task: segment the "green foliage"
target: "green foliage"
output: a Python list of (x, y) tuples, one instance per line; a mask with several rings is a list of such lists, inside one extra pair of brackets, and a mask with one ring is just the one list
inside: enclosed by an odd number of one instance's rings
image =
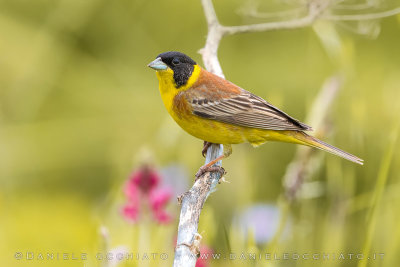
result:
[[(179, 129), (165, 111), (158, 92), (156, 76), (146, 66), (158, 53), (170, 50), (179, 50), (202, 62), (197, 52), (203, 46), (207, 29), (199, 1), (167, 1), (43, 0), (37, 1), (0, 1), (0, 185), (0, 256), (4, 266), (52, 266), (54, 262), (18, 261), (13, 258), (16, 251), (95, 253), (102, 247), (97, 229), (102, 225), (109, 227), (112, 247), (125, 244), (142, 254), (147, 250), (169, 252), (168, 265), (172, 259), (175, 225), (163, 227), (153, 224), (129, 225), (120, 218), (121, 186), (138, 162), (137, 157), (143, 147), (149, 147), (160, 167), (177, 161), (193, 174), (203, 162), (201, 154), (202, 141), (195, 139)], [(283, 193), (282, 178), (296, 148), (294, 145), (271, 143), (255, 149), (247, 145), (234, 146), (232, 156), (223, 162), (230, 182), (221, 184), (205, 205), (199, 232), (205, 231), (203, 242), (219, 253), (241, 252), (296, 253), (385, 253), (384, 261), (366, 261), (367, 266), (394, 266), (399, 262), (400, 232), (398, 225), (400, 201), (399, 156), (400, 144), (390, 141), (391, 131), (399, 119), (400, 79), (400, 21), (399, 16), (381, 20), (381, 34), (375, 39), (357, 35), (342, 28), (322, 23), (313, 28), (231, 36), (222, 41), (218, 55), (226, 77), (234, 83), (263, 97), (296, 118), (303, 120), (324, 79), (340, 71), (347, 78), (332, 109), (330, 120), (333, 134), (322, 139), (365, 159), (365, 166), (361, 167), (330, 155), (324, 155), (322, 167), (308, 181), (322, 184), (323, 194), (317, 197), (300, 199), (289, 207), (281, 204), (289, 229), (282, 228), (272, 243), (256, 244), (253, 232), (243, 237), (231, 222), (237, 213), (255, 203), (276, 203)], [(214, 260), (213, 266), (243, 265), (256, 266), (321, 266), (321, 261), (244, 261)], [(230, 1), (220, 1), (216, 7), (222, 22), (233, 24), (249, 22), (234, 12)], [(323, 261), (324, 266), (356, 266), (357, 260)], [(57, 266), (83, 266), (82, 262), (58, 261)], [(178, 217), (179, 208), (174, 201), (171, 208)], [(95, 267), (103, 263), (91, 259), (88, 264)], [(392, 157), (384, 156), (388, 148), (394, 152)]]

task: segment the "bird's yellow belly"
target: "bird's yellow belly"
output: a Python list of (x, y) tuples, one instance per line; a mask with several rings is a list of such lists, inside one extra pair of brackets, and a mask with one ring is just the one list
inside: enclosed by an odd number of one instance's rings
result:
[(239, 126), (202, 118), (192, 114), (183, 116), (179, 116), (172, 111), (170, 114), (179, 125), (188, 133), (202, 140), (214, 143), (229, 144), (235, 144), (248, 142), (255, 146), (263, 144), (268, 140), (274, 140), (273, 135), (276, 133), (270, 131)]

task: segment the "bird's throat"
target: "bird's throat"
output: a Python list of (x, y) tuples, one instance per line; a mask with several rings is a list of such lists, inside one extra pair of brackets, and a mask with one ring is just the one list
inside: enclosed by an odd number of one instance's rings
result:
[(156, 72), (158, 80), (159, 80), (160, 90), (162, 89), (166, 89), (170, 90), (174, 89), (178, 92), (180, 91), (184, 91), (190, 88), (198, 79), (201, 72), (201, 67), (198, 65), (194, 65), (194, 66), (193, 70), (191, 74), (183, 85), (177, 86), (177, 84), (175, 80), (174, 79), (174, 74), (173, 70), (169, 68), (165, 70), (158, 71)]
[(171, 115), (172, 109), (172, 105), (174, 97), (180, 92), (187, 90), (192, 87), (194, 83), (198, 80), (201, 72), (201, 66), (195, 65), (192, 73), (186, 83), (178, 88), (177, 87), (173, 77), (174, 75), (173, 71), (169, 68), (166, 70), (156, 72), (159, 83), (159, 90), (164, 104), (168, 111)]

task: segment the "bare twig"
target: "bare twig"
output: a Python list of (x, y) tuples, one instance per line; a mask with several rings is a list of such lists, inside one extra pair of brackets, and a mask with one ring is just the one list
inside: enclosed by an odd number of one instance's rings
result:
[(329, 5), (329, 1), (312, 1), (308, 7), (308, 14), (304, 17), (286, 21), (270, 22), (257, 24), (237, 26), (222, 26), (222, 33), (225, 35), (253, 32), (261, 32), (274, 30), (289, 29), (295, 29), (304, 27), (309, 26), (327, 9)]
[(358, 14), (344, 15), (327, 15), (323, 16), (323, 19), (334, 21), (355, 21), (368, 20), (372, 20), (379, 19), (392, 16), (398, 14), (400, 14), (400, 7), (398, 7), (393, 9), (381, 12), (373, 13)]
[(208, 26), (208, 33), (206, 41), (205, 47), (199, 51), (202, 56), (205, 67), (207, 70), (221, 77), (224, 77), (224, 75), (217, 56), (218, 47), (221, 40), (223, 36), (223, 28), (218, 21), (215, 11), (214, 7), (211, 0), (202, 0), (202, 3), (204, 11)]
[[(290, 211), (290, 207), (292, 203), (296, 198), (301, 187), (305, 179), (311, 175), (313, 171), (319, 169), (315, 165), (310, 170), (310, 163), (314, 162), (314, 158), (317, 154), (315, 150), (309, 147), (299, 146), (295, 156), (291, 163), (288, 166), (285, 173), (283, 181), (285, 189), (285, 195), (280, 199), (281, 213), (279, 225), (278, 229), (268, 246), (268, 250), (274, 250), (276, 245), (281, 237), (286, 226)], [(343, 82), (343, 78), (340, 76), (332, 76), (326, 80), (321, 88), (319, 93), (313, 102), (312, 108), (308, 113), (307, 123), (314, 126), (316, 130), (315, 136), (319, 137), (326, 134), (326, 132), (329, 127), (326, 122), (326, 118), (328, 115), (330, 108), (337, 96), (340, 88)]]
[[(201, 210), (209, 194), (214, 190), (220, 179), (220, 174), (207, 172), (207, 173), (198, 179), (197, 179), (192, 188), (181, 197), (180, 196), (181, 208), (180, 219), (178, 229), (177, 244), (175, 252), (174, 267), (180, 266), (188, 267), (195, 266), (197, 259), (197, 253), (193, 253), (199, 250), (199, 240), (197, 243), (198, 230), (198, 226)], [(222, 151), (222, 145), (212, 145), (207, 152), (206, 163), (218, 157)], [(221, 166), (221, 160), (217, 165)]]
[(359, 22), (355, 25), (349, 24), (344, 21), (337, 21), (336, 24), (350, 32), (352, 32), (356, 34), (368, 36), (372, 38), (376, 38), (379, 35), (380, 31), (380, 27), (379, 23), (373, 20), (374, 21), (361, 21)]
[(340, 5), (336, 5), (333, 7), (334, 9), (349, 10), (363, 10), (367, 9), (374, 8), (374, 4), (371, 2), (367, 2), (365, 3), (358, 4), (354, 4), (344, 5), (346, 4)]
[[(337, 1), (311, 1), (308, 7), (308, 14), (304, 17), (283, 21), (271, 22), (259, 24), (236, 26), (225, 26), (222, 28), (223, 34), (230, 34), (250, 32), (263, 31), (282, 29), (293, 29), (308, 26), (312, 24), (317, 19), (332, 21), (355, 21), (374, 20), (389, 17), (400, 13), (400, 6), (389, 10), (377, 12), (369, 12), (358, 14), (346, 14), (340, 15), (324, 11), (329, 11), (337, 9), (346, 9), (355, 11), (370, 8), (376, 8), (373, 4), (366, 2), (368, 3), (353, 5), (340, 5), (340, 3), (344, 1), (341, 0)], [(254, 8), (248, 9), (245, 15), (258, 18), (285, 17), (301, 12), (302, 7), (273, 13), (260, 13)]]
[[(327, 125), (327, 116), (331, 106), (334, 101), (343, 82), (341, 76), (334, 76), (327, 79), (321, 88), (320, 92), (315, 99), (306, 121), (316, 129), (315, 134), (316, 137), (320, 137), (326, 134), (328, 128), (329, 130), (329, 125)], [(289, 201), (294, 200), (306, 177), (311, 174), (308, 167), (316, 151), (309, 147), (299, 146), (297, 149), (296, 155), (292, 162), (288, 166), (284, 178), (284, 183), (286, 190), (286, 196)], [(314, 166), (313, 170), (319, 169)]]
[(297, 17), (304, 13), (306, 11), (305, 7), (299, 7), (291, 9), (281, 11), (273, 12), (261, 12), (257, 11), (256, 7), (251, 7), (246, 10), (241, 11), (240, 13), (244, 14), (243, 15), (255, 18), (264, 19), (274, 19), (281, 18), (286, 19), (289, 17)]
[[(178, 229), (177, 243), (173, 267), (186, 267), (195, 266), (197, 259), (197, 253), (193, 253), (199, 250), (199, 245), (200, 241), (196, 239), (201, 210), (209, 194), (214, 191), (221, 177), (220, 173), (212, 173), (209, 172), (197, 179), (192, 188), (180, 198), (181, 208), (180, 219)], [(224, 77), (217, 55), (218, 46), (222, 37), (221, 27), (219, 23), (213, 6), (211, 0), (201, 0), (208, 25), (208, 33), (205, 47), (200, 52), (202, 55), (204, 64), (207, 70), (219, 76)], [(214, 144), (207, 149), (206, 164), (210, 162), (222, 154), (223, 150), (223, 146)], [(221, 166), (223, 162), (219, 161), (217, 165)]]

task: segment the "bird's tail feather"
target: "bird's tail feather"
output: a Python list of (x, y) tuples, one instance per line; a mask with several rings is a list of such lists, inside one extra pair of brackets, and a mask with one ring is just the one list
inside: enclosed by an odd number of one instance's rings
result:
[(333, 146), (322, 141), (303, 132), (299, 132), (301, 131), (295, 133), (293, 137), (299, 141), (299, 143), (305, 145), (316, 148), (326, 151), (343, 158), (358, 164), (363, 165), (363, 159), (361, 159), (351, 154)]

